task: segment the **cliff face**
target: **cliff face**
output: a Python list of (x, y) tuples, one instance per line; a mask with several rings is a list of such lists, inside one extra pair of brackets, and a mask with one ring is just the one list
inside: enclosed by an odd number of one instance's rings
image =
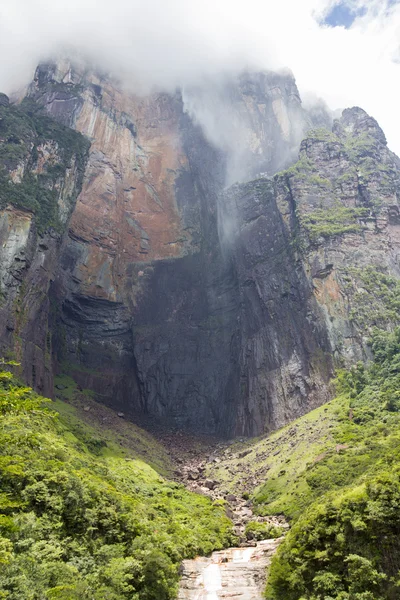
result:
[[(199, 431), (216, 432), (223, 435), (252, 434), (278, 427), (329, 398), (329, 380), (335, 362), (366, 356), (366, 280), (378, 280), (391, 304), (395, 292), (397, 271), (398, 159), (387, 149), (385, 139), (376, 122), (359, 109), (346, 110), (331, 132), (323, 129), (312, 130), (301, 144), (299, 163), (272, 178), (275, 171), (291, 163), (301, 138), (314, 122), (329, 124), (329, 117), (322, 112), (310, 116), (303, 109), (291, 75), (243, 74), (236, 80), (209, 83), (209, 87), (141, 97), (119, 89), (111, 80), (65, 62), (39, 66), (25, 102), (43, 108), (51, 118), (89, 137), (91, 148), (77, 204), (73, 203), (80, 183), (71, 166), (62, 176), (74, 183), (68, 206), (73, 209), (66, 233), (57, 233), (45, 223), (40, 239), (48, 246), (55, 239), (44, 281), (36, 279), (26, 284), (29, 290), (41, 290), (42, 305), (24, 312), (28, 330), (35, 319), (42, 342), (50, 330), (51, 348), (33, 363), (28, 352), (25, 372), (30, 364), (48, 364), (51, 351), (54, 369), (71, 374), (82, 387), (93, 389), (102, 402)], [(32, 266), (42, 253), (31, 230), (32, 214), (8, 208), (4, 243), (14, 245), (13, 258), (21, 247), (30, 249)], [(378, 323), (390, 327), (395, 311), (377, 298)], [(15, 328), (4, 333), (5, 347), (19, 338)], [(12, 315), (11, 302), (22, 302), (20, 287), (7, 304), (6, 316)], [(226, 187), (232, 179), (249, 180), (261, 172), (257, 180)], [(32, 177), (37, 178), (37, 167), (32, 163)], [(69, 217), (70, 209), (64, 211), (63, 224)], [(364, 269), (372, 261), (375, 271)]]
[[(187, 90), (184, 96), (159, 94), (144, 98), (121, 92), (108, 81), (66, 64), (41, 66), (28, 94), (53, 117), (90, 137), (92, 144), (84, 185), (70, 224), (52, 294), (60, 310), (53, 328), (58, 333), (57, 358), (82, 386), (94, 389), (104, 400), (132, 410), (177, 422), (182, 426), (223, 433), (261, 430), (268, 407), (253, 415), (250, 408), (239, 419), (241, 334), (237, 268), (221, 241), (227, 230), (221, 220), (219, 195), (234, 164), (242, 158), (241, 177), (262, 170), (271, 173), (290, 156), (301, 128), (307, 126), (307, 116), (302, 110), (295, 84), (291, 76), (242, 75), (238, 82), (212, 88), (211, 100), (200, 90)], [(229, 121), (218, 123), (219, 144), (209, 141), (210, 114), (217, 120), (228, 107), (234, 129), (229, 133)], [(267, 423), (276, 424), (275, 416), (268, 416)], [(280, 412), (289, 415), (289, 406)]]
[(196, 88), (185, 89), (182, 94), (185, 110), (195, 122), (201, 126), (208, 140), (215, 146), (221, 149), (225, 156), (225, 185), (250, 180), (262, 173), (270, 174), (275, 173), (297, 159), (299, 145), (307, 129), (318, 119), (329, 123), (329, 117), (323, 109), (317, 114), (307, 113), (302, 107), (300, 97), (293, 76), (289, 73), (251, 73), (245, 72), (235, 77), (220, 76), (217, 80), (207, 81)]
[(341, 120), (335, 121), (332, 131), (320, 129), (312, 130), (301, 144), (300, 159), (292, 168), (276, 177), (277, 202), (303, 264), (315, 298), (324, 316), (324, 327), (328, 334), (333, 354), (339, 363), (350, 364), (356, 360), (365, 359), (369, 355), (367, 340), (373, 327), (391, 328), (398, 323), (397, 303), (399, 268), (399, 235), (400, 159), (387, 148), (385, 136), (376, 121), (359, 108), (344, 110)]
[(399, 324), (399, 234), (400, 160), (387, 148), (385, 136), (376, 121), (359, 108), (345, 109), (331, 129), (312, 129), (301, 143), (299, 161), (270, 181), (260, 180), (231, 188), (224, 195), (225, 213), (235, 225), (230, 248), (237, 271), (240, 297), (241, 345), (240, 363), (242, 387), (239, 409), (242, 413), (241, 422), (253, 422), (253, 430), (257, 431), (261, 422), (274, 428), (330, 395), (327, 381), (334, 366), (349, 366), (370, 356), (368, 340), (374, 327), (389, 329)]
[(21, 361), (21, 369), (26, 380), (45, 393), (52, 393), (52, 334), (48, 327), (48, 318), (50, 309), (49, 288), (57, 269), (63, 232), (81, 188), (87, 151), (89, 144), (80, 134), (65, 128), (36, 112), (36, 108), (27, 101), (17, 108), (10, 106), (4, 94), (0, 99), (0, 342), (0, 352), (7, 357)]
[(278, 207), (276, 183), (272, 179), (263, 178), (230, 188), (223, 195), (223, 213), (233, 224), (230, 237), (225, 239), (226, 249), (234, 265), (236, 280), (236, 291), (239, 301), (237, 310), (238, 334), (236, 385), (238, 411), (235, 422), (239, 425), (238, 431), (259, 432), (262, 428), (273, 429), (293, 419), (328, 399), (329, 395), (328, 383), (333, 364), (330, 352), (331, 348), (323, 320), (323, 316), (313, 294), (313, 287), (304, 268), (304, 264), (293, 248), (291, 234)]

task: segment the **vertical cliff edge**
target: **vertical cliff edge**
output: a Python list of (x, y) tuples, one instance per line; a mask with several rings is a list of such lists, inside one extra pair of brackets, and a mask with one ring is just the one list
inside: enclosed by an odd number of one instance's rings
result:
[[(279, 427), (330, 398), (329, 381), (336, 365), (368, 358), (367, 337), (373, 324), (388, 328), (397, 323), (396, 292), (398, 283), (399, 191), (400, 160), (387, 149), (385, 137), (377, 123), (359, 108), (347, 109), (331, 128), (329, 115), (319, 115), (318, 122), (303, 109), (291, 74), (247, 74), (203, 88), (141, 96), (123, 90), (109, 78), (65, 61), (40, 66), (21, 106), (0, 106), (0, 149), (2, 162), (0, 200), (2, 346), (21, 360), (25, 378), (45, 394), (51, 394), (53, 372), (69, 373), (81, 387), (93, 390), (101, 401), (121, 409), (190, 429), (224, 435), (253, 434)], [(10, 132), (3, 115), (19, 115), (30, 131)]]
[(48, 326), (51, 307), (49, 289), (58, 268), (61, 245), (69, 219), (82, 186), (87, 155), (90, 144), (83, 136), (43, 115), (35, 104), (26, 99), (17, 107), (10, 105), (7, 97), (1, 94), (0, 99), (0, 346), (6, 358), (20, 361), (24, 378), (39, 390), (48, 394), (52, 392), (53, 380), (52, 349), (52, 333)]

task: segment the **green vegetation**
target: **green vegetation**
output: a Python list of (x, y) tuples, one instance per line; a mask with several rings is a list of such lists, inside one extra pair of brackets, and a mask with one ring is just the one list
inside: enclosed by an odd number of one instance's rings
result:
[(379, 192), (377, 196), (370, 201), (372, 208), (379, 211), (380, 207), (384, 204), (385, 196), (396, 193), (396, 175), (394, 164), (386, 164), (387, 157), (381, 153), (382, 147), (382, 143), (372, 134), (365, 132), (366, 133), (354, 135), (350, 134), (345, 137), (344, 142), (344, 149), (348, 159), (355, 165), (352, 168), (357, 174), (359, 184), (364, 187), (368, 187), (370, 181), (375, 181), (375, 194), (376, 192), (376, 183), (379, 183)]
[(336, 143), (341, 143), (341, 142), (335, 133), (323, 127), (322, 127), (312, 129), (307, 132), (307, 138), (313, 140)]
[(369, 156), (374, 156), (378, 149), (378, 142), (375, 136), (364, 132), (363, 134), (351, 135), (346, 136), (344, 144), (345, 149), (350, 160), (358, 162)]
[[(317, 167), (312, 159), (308, 158), (305, 152), (302, 152), (297, 162), (289, 168), (278, 173), (275, 177), (279, 178), (296, 177), (296, 179), (305, 179), (312, 182), (317, 185), (326, 185), (330, 186), (330, 181), (325, 178), (321, 178), (318, 174)], [(307, 139), (315, 140), (319, 141), (340, 143), (340, 141), (336, 135), (327, 129), (323, 128), (318, 128), (307, 131)]]
[(245, 535), (248, 540), (259, 540), (276, 538), (280, 537), (284, 533), (281, 527), (275, 526), (271, 524), (254, 521), (250, 521), (246, 524), (245, 531)]
[[(342, 130), (338, 135), (324, 128), (318, 128), (309, 130), (301, 149), (299, 161), (288, 169), (276, 175), (275, 180), (282, 194), (296, 212), (297, 219), (292, 231), (292, 247), (302, 253), (307, 252), (310, 246), (347, 233), (361, 233), (368, 227), (361, 220), (376, 218), (388, 204), (396, 193), (397, 185), (395, 162), (385, 148), (384, 141), (376, 133)], [(358, 197), (358, 207), (348, 206), (350, 197)], [(339, 168), (336, 161), (341, 157)]]
[(300, 223), (307, 232), (311, 242), (316, 242), (320, 238), (329, 238), (348, 233), (358, 233), (362, 231), (363, 227), (359, 220), (361, 218), (366, 217), (369, 213), (368, 209), (360, 207), (353, 208), (345, 206), (337, 202), (332, 206), (328, 208), (318, 208), (309, 213), (300, 215)]
[[(207, 476), (221, 482), (229, 492), (247, 494), (251, 490), (254, 479), (265, 482), (252, 493), (252, 499), (256, 504), (255, 511), (262, 515), (284, 514), (291, 519), (296, 519), (313, 500), (312, 491), (305, 478), (308, 468), (328, 452), (334, 457), (337, 443), (335, 435), (338, 419), (347, 419), (346, 408), (334, 401), (318, 408), (298, 419), (282, 429), (262, 438), (235, 444), (230, 448), (234, 453), (219, 464), (208, 465)], [(243, 458), (238, 457), (245, 454)]]
[(320, 177), (319, 175), (315, 174), (314, 176), (314, 174), (309, 177), (308, 182), (314, 186), (329, 188), (332, 188), (332, 183), (329, 179)]
[(336, 183), (340, 186), (348, 184), (350, 184), (355, 185), (353, 184), (357, 182), (357, 172), (356, 167), (352, 166), (344, 173), (338, 177), (336, 179)]
[(90, 389), (79, 389), (73, 378), (62, 373), (55, 378), (56, 390), (56, 399), (52, 404), (63, 422), (71, 432), (88, 446), (94, 448), (97, 444), (97, 440), (102, 440), (103, 453), (116, 454), (126, 458), (133, 458), (142, 460), (165, 477), (169, 477), (173, 471), (173, 465), (163, 446), (150, 434), (127, 420), (118, 417), (117, 413), (106, 406), (95, 401), (94, 397), (99, 397)]
[(316, 171), (316, 167), (312, 160), (308, 159), (304, 153), (302, 153), (298, 161), (293, 165), (287, 169), (278, 173), (275, 177), (279, 179), (282, 178), (286, 179), (287, 178), (294, 177), (302, 179), (306, 179), (311, 176), (312, 171)]
[[(326, 452), (308, 466), (298, 477), (308, 486), (307, 502), (302, 504), (308, 507), (304, 513), (295, 515), (295, 524), (278, 551), (271, 567), (266, 596), (269, 600), (378, 600), (399, 598), (400, 592), (400, 370), (400, 328), (391, 333), (375, 330), (370, 345), (376, 359), (368, 368), (360, 363), (348, 372), (340, 372), (337, 382), (339, 397), (330, 404), (337, 407), (337, 416), (332, 435), (337, 444), (336, 450)], [(268, 503), (268, 490), (264, 489), (257, 496), (260, 503)], [(297, 495), (299, 481), (293, 481), (291, 490)]]
[[(61, 230), (63, 225), (60, 219), (58, 204), (59, 189), (66, 175), (67, 169), (75, 164), (77, 171), (76, 192), (74, 197), (65, 199), (70, 209), (81, 187), (87, 154), (90, 144), (82, 135), (52, 120), (41, 113), (38, 106), (32, 100), (26, 99), (18, 106), (0, 106), (0, 209), (9, 204), (32, 211), (35, 215), (38, 232), (42, 233), (50, 227)], [(23, 172), (20, 181), (11, 179), (10, 172), (23, 165)], [(43, 155), (43, 145), (51, 152), (43, 163), (43, 168), (37, 168)]]
[(374, 327), (385, 328), (392, 326), (398, 325), (400, 320), (400, 281), (371, 266), (364, 269), (358, 269), (354, 268), (348, 270), (349, 275), (357, 281), (356, 288), (351, 278), (346, 287), (347, 291), (353, 295), (350, 317), (360, 330), (369, 331)]
[[(251, 495), (255, 512), (261, 515), (284, 514), (293, 524), (272, 563), (266, 597), (270, 600), (393, 600), (400, 596), (400, 328), (390, 332), (374, 329), (370, 344), (375, 359), (368, 367), (360, 363), (348, 371), (340, 371), (336, 378), (337, 398), (265, 438), (235, 444), (221, 463), (208, 468), (208, 477), (217, 479), (230, 491), (243, 494), (252, 489), (254, 480), (265, 480)], [(389, 278), (367, 271), (363, 275), (389, 305), (396, 301), (395, 283)]]
[[(179, 564), (182, 558), (207, 553), (234, 543), (230, 522), (225, 515), (224, 508), (204, 497), (190, 493), (181, 485), (165, 479), (137, 455), (152, 450), (146, 433), (142, 438), (135, 428), (129, 434), (132, 447), (119, 445), (129, 435), (126, 431), (114, 436), (102, 433), (102, 428), (82, 423), (76, 410), (58, 400), (59, 415), (52, 409), (53, 405), (16, 381), (10, 373), (1, 372), (0, 377), (0, 410), (2, 418), (0, 428), (0, 597), (9, 600), (75, 599), (86, 600), (168, 600), (176, 595)], [(135, 439), (137, 446), (146, 445), (138, 453), (135, 449)]]

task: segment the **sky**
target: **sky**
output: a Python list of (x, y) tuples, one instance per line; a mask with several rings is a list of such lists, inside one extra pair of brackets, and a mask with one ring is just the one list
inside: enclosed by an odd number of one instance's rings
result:
[(30, 81), (37, 62), (72, 47), (123, 79), (132, 89), (145, 91), (155, 86), (168, 91), (180, 86), (196, 84), (205, 78), (218, 76), (220, 72), (235, 72), (245, 68), (278, 70), (288, 68), (294, 73), (301, 95), (307, 101), (315, 96), (324, 99), (332, 110), (358, 105), (375, 117), (385, 131), (390, 147), (400, 155), (400, 119), (398, 115), (400, 94), (400, 0), (238, 0), (0, 0), (0, 90), (8, 93)]
[(321, 20), (323, 24), (333, 27), (342, 26), (349, 29), (357, 18), (366, 14), (366, 6), (352, 6), (349, 2), (341, 1), (332, 6), (322, 20)]

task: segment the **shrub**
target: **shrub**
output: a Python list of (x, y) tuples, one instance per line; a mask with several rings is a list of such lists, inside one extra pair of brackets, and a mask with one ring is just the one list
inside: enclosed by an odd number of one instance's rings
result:
[(257, 541), (265, 539), (270, 539), (277, 538), (281, 536), (283, 532), (282, 528), (269, 523), (264, 523), (255, 521), (251, 521), (246, 524), (245, 531), (246, 538), (249, 540), (255, 540)]
[(236, 541), (223, 506), (214, 506), (208, 498), (188, 492), (182, 485), (166, 480), (144, 462), (133, 458), (127, 461), (125, 455), (112, 454), (112, 449), (87, 425), (76, 425), (72, 431), (51, 408), (51, 404), (15, 380), (11, 374), (0, 373), (0, 407), (2, 414), (0, 425), (0, 596), (10, 600), (31, 599), (136, 600), (168, 600), (175, 597), (178, 579), (178, 567), (183, 558), (233, 545)]
[(347, 409), (339, 413), (334, 435), (338, 442), (346, 441), (344, 453), (328, 453), (319, 461), (309, 466), (303, 476), (309, 488), (308, 507), (298, 518), (272, 561), (265, 598), (272, 600), (394, 600), (399, 597), (400, 545), (400, 416), (397, 411), (400, 385), (400, 328), (391, 333), (375, 330), (370, 341), (375, 360), (366, 368), (360, 364), (347, 372), (340, 372), (337, 381), (337, 389), (342, 395), (336, 402)]

